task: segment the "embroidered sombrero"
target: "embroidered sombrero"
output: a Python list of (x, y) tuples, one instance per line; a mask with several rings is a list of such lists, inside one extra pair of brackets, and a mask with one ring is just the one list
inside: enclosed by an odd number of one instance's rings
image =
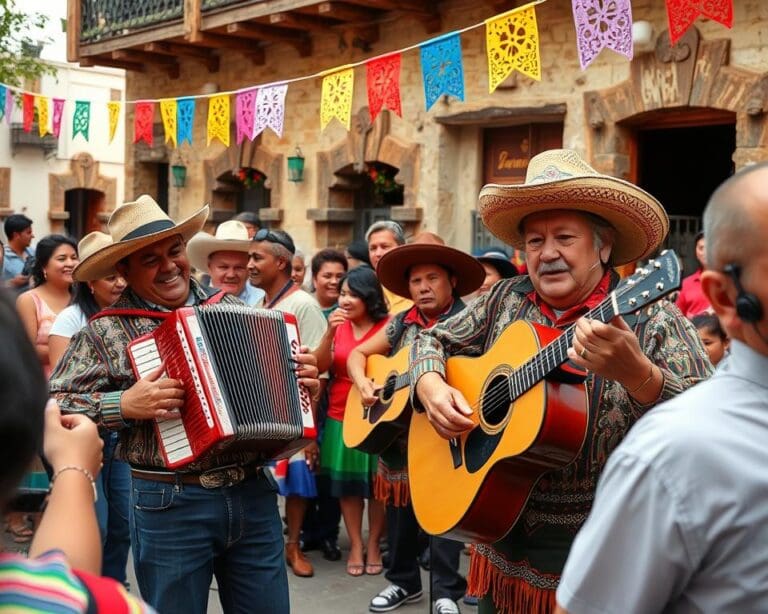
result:
[(423, 232), (416, 236), (410, 243), (396, 247), (383, 255), (377, 264), (376, 273), (381, 284), (393, 293), (406, 298), (411, 298), (408, 279), (409, 271), (414, 265), (427, 264), (439, 265), (451, 271), (457, 280), (456, 293), (461, 297), (473, 292), (481, 286), (485, 278), (485, 270), (477, 259), (462, 251), (446, 246), (443, 240), (433, 233)]
[(187, 244), (187, 253), (191, 264), (200, 271), (208, 271), (208, 260), (211, 254), (220, 251), (242, 252), (247, 254), (253, 243), (248, 237), (248, 230), (242, 221), (231, 220), (222, 223), (217, 227), (215, 236), (202, 232), (195, 234)]
[(569, 150), (548, 150), (531, 158), (527, 171), (525, 183), (518, 185), (485, 185), (480, 192), (478, 209), (484, 224), (499, 239), (518, 249), (525, 249), (520, 225), (525, 216), (538, 212), (557, 209), (588, 212), (603, 218), (612, 225), (616, 232), (616, 239), (612, 252), (612, 264), (619, 265), (648, 257), (659, 247), (668, 232), (669, 221), (663, 206), (653, 196), (627, 181), (597, 173), (576, 152)]
[(165, 213), (154, 199), (147, 195), (142, 195), (135, 201), (125, 203), (113, 212), (108, 222), (109, 233), (113, 243), (101, 249), (79, 262), (73, 273), (74, 279), (78, 281), (90, 281), (100, 279), (112, 274), (116, 263), (132, 253), (150, 244), (178, 234), (186, 241), (202, 228), (210, 210), (207, 205), (185, 220), (177, 224)]

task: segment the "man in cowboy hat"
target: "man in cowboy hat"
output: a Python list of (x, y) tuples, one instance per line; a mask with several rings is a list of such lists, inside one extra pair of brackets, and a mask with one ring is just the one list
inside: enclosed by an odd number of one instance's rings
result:
[[(154, 330), (160, 323), (151, 312), (167, 312), (183, 306), (216, 302), (241, 304), (238, 298), (219, 292), (211, 296), (192, 279), (184, 243), (202, 228), (209, 211), (207, 206), (179, 224), (174, 223), (151, 197), (145, 195), (116, 209), (108, 223), (113, 243), (80, 262), (73, 275), (79, 281), (98, 279), (116, 269), (129, 285), (118, 301), (74, 337), (51, 377), (50, 390), (66, 413), (85, 413), (103, 429), (121, 432), (118, 455), (132, 465), (132, 519), (133, 553), (140, 592), (157, 611), (205, 613), (210, 583), (215, 572), (224, 612), (250, 611), (257, 602), (260, 612), (285, 613), (289, 611), (287, 577), (284, 563), (280, 521), (272, 479), (250, 452), (226, 450), (186, 465), (181, 473), (166, 468), (155, 433), (155, 420), (178, 416), (185, 392), (180, 381), (162, 377), (163, 365), (137, 382), (125, 351), (129, 341)], [(303, 352), (297, 355), (301, 382), (316, 391), (318, 384), (314, 357)]]
[[(394, 248), (383, 255), (378, 263), (377, 274), (382, 285), (396, 295), (413, 300), (413, 306), (395, 316), (389, 324), (370, 339), (353, 350), (348, 360), (348, 373), (359, 389), (364, 403), (371, 404), (375, 400), (373, 384), (366, 378), (365, 368), (367, 356), (393, 354), (411, 343), (418, 333), (462, 311), (465, 306), (460, 297), (475, 291), (486, 276), (480, 262), (463, 252), (446, 246), (441, 238), (431, 233), (425, 232), (415, 237), (412, 243)], [(418, 525), (410, 502), (406, 458), (407, 435), (403, 434), (380, 456), (379, 469), (375, 482), (375, 497), (386, 504), (390, 563), (386, 578), (391, 583), (372, 599), (369, 608), (371, 612), (385, 612), (421, 598), (422, 589), (418, 558), (419, 554)], [(437, 614), (450, 614), (459, 611), (455, 602), (465, 594), (466, 582), (458, 572), (459, 559), (463, 543), (437, 538), (433, 540), (431, 557), (432, 591)]]
[(230, 220), (219, 225), (214, 236), (204, 232), (197, 233), (187, 244), (187, 252), (190, 263), (200, 271), (209, 271), (211, 287), (224, 291), (237, 297), (247, 305), (256, 305), (264, 296), (264, 291), (250, 284), (248, 270), (248, 251), (251, 245), (248, 228), (241, 222), (236, 220)]
[(454, 348), (452, 354), (480, 356), (513, 320), (527, 320), (562, 329), (575, 323), (574, 346), (567, 351), (571, 361), (589, 372), (586, 380), (590, 417), (586, 440), (578, 457), (564, 469), (550, 472), (537, 483), (517, 523), (503, 540), (494, 544), (479, 544), (474, 548), (470, 571), (470, 593), (481, 596), (480, 611), (551, 612), (555, 606), (555, 589), (575, 533), (588, 515), (598, 476), (608, 456), (640, 414), (710, 375), (711, 366), (693, 328), (672, 303), (659, 301), (628, 321), (618, 317), (608, 324), (580, 317), (605, 298), (619, 280), (611, 267), (647, 257), (658, 248), (667, 232), (668, 218), (662, 206), (652, 196), (628, 182), (598, 174), (573, 151), (553, 149), (531, 158), (525, 184), (513, 186), (488, 185), (481, 190), (479, 208), (484, 223), (500, 240), (525, 251), (528, 275), (500, 281), (463, 313), (421, 333), (412, 346), (411, 385), (437, 432), (448, 440), (473, 428), (472, 409), (460, 393), (445, 382), (446, 347)]
[(707, 269), (701, 275), (702, 289), (731, 339), (731, 353), (712, 378), (655, 409), (640, 420), (609, 459), (600, 481), (591, 515), (575, 540), (558, 591), (558, 603), (572, 612), (634, 613), (677, 612), (768, 612), (765, 553), (768, 548), (768, 508), (764, 503), (768, 484), (768, 448), (764, 445), (768, 434), (768, 322), (766, 318), (768, 255), (768, 165), (764, 163), (746, 168), (724, 182), (711, 196), (704, 213)]

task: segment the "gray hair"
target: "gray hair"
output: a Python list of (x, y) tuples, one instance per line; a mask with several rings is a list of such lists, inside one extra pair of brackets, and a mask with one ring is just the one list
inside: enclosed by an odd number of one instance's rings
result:
[[(768, 199), (768, 193), (757, 194), (758, 186), (762, 187), (764, 183), (746, 182), (752, 174), (768, 169), (768, 162), (750, 166), (729, 178), (718, 187), (712, 195), (704, 211), (703, 221), (707, 267), (714, 270), (720, 270), (727, 264), (744, 264), (746, 260), (759, 250), (763, 238), (758, 235), (753, 217), (748, 211), (745, 205), (756, 201), (765, 203)], [(768, 176), (761, 181), (768, 181)]]
[(397, 244), (402, 245), (406, 243), (403, 229), (397, 222), (389, 220), (383, 220), (374, 223), (368, 228), (365, 234), (365, 239), (367, 243), (371, 235), (378, 232), (386, 230), (392, 233)]

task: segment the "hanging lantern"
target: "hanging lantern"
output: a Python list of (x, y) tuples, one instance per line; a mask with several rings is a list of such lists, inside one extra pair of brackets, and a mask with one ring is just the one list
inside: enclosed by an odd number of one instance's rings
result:
[(304, 167), (305, 159), (299, 147), (297, 146), (295, 151), (295, 155), (287, 158), (288, 168), (288, 180), (292, 182), (302, 182), (303, 180)]
[(187, 168), (182, 164), (176, 164), (171, 167), (173, 177), (174, 187), (181, 188), (185, 186), (186, 180)]

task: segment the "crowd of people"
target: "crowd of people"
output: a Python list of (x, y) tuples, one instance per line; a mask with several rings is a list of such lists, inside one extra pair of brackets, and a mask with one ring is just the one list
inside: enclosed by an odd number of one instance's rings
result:
[[(19, 543), (30, 542), (28, 560), (11, 553), (0, 554), (0, 603), (40, 611), (112, 611), (205, 612), (213, 576), (224, 611), (289, 612), (288, 573), (307, 578), (316, 572), (306, 552), (317, 550), (330, 562), (342, 559), (338, 533), (342, 521), (350, 542), (343, 569), (352, 577), (383, 574), (382, 588), (366, 605), (371, 612), (386, 612), (423, 599), (420, 565), (428, 555), (433, 613), (456, 614), (465, 603), (477, 603), (481, 613), (756, 611), (768, 608), (768, 588), (758, 546), (764, 546), (764, 434), (768, 426), (764, 378), (768, 349), (764, 309), (768, 254), (761, 239), (766, 229), (768, 165), (750, 167), (725, 182), (708, 203), (695, 251), (701, 268), (685, 279), (675, 302), (663, 298), (630, 315), (602, 321), (584, 317), (621, 283), (615, 267), (648, 260), (660, 249), (669, 225), (665, 209), (653, 196), (628, 183), (598, 174), (574, 152), (554, 149), (532, 158), (523, 185), (484, 187), (478, 210), (489, 231), (526, 258), (518, 267), (500, 247), (472, 257), (427, 231), (408, 238), (396, 221), (378, 221), (346, 249), (322, 248), (309, 258), (285, 230), (261, 227), (257, 215), (245, 212), (205, 233), (208, 206), (176, 223), (147, 194), (114, 210), (105, 233), (92, 231), (77, 243), (61, 234), (35, 239), (30, 218), (17, 214), (6, 217), (2, 269), (0, 376), (5, 461), (2, 481), (6, 531)], [(374, 407), (383, 391), (365, 372), (370, 357), (408, 354), (409, 411), (423, 412), (438, 435), (454, 443), (478, 425), (477, 410), (447, 378), (446, 361), (453, 356), (481, 356), (518, 320), (574, 334), (567, 358), (585, 388), (588, 420), (584, 443), (573, 461), (544, 475), (535, 485), (516, 524), (496, 543), (466, 543), (439, 535), (426, 540), (410, 495), (408, 430), (400, 428), (378, 455), (348, 447), (343, 440), (347, 399), (354, 388), (364, 407)], [(158, 446), (154, 421), (178, 418), (184, 406), (184, 383), (164, 376), (164, 365), (138, 378), (126, 354), (129, 342), (156, 329), (169, 312), (184, 306), (219, 303), (282, 311), (296, 318), (302, 346), (294, 358), (297, 376), (312, 398), (319, 437), (291, 456), (267, 463), (247, 448), (221, 448), (177, 469), (168, 468)], [(14, 500), (25, 491), (49, 492), (43, 515), (14, 510)], [(139, 587), (129, 587), (125, 570), (131, 550)], [(460, 573), (460, 556), (467, 546), (471, 552), (468, 578)]]

